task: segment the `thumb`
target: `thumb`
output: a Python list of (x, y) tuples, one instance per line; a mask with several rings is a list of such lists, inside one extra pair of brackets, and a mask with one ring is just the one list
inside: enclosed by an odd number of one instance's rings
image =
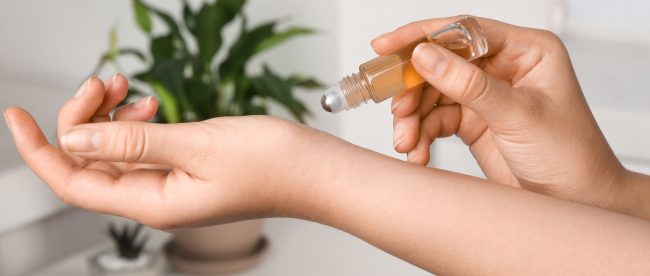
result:
[(140, 122), (130, 121), (132, 122), (112, 122), (78, 125), (72, 128), (60, 138), (63, 150), (73, 155), (93, 160), (101, 160), (119, 162), (156, 164), (170, 165), (184, 168), (196, 153), (194, 145), (200, 144), (199, 135), (191, 135), (192, 129), (192, 124), (175, 124), (171, 125)]
[(442, 47), (431, 43), (422, 43), (415, 48), (412, 58), (413, 66), (423, 78), (442, 93), (457, 102), (473, 110), (489, 124), (508, 119), (509, 114), (503, 111), (518, 106), (519, 98), (510, 85), (489, 75), (479, 68), (461, 57)]

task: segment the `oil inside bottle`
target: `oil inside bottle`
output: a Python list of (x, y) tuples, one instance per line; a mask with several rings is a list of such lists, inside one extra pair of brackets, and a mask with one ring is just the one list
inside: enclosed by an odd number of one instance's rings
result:
[(466, 59), (470, 58), (473, 52), (472, 45), (469, 41), (463, 39), (459, 40), (448, 41), (440, 39), (422, 39), (411, 44), (394, 53), (378, 57), (361, 65), (360, 70), (366, 79), (366, 83), (371, 84), (370, 87), (374, 102), (380, 102), (398, 93), (409, 89), (423, 83), (424, 81), (414, 68), (410, 60), (413, 51), (418, 44), (427, 42), (431, 43), (435, 43), (448, 49), (458, 55)]

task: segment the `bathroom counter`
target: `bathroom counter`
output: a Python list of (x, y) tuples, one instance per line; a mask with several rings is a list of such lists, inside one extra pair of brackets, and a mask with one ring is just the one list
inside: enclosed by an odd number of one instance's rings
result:
[[(292, 219), (267, 219), (263, 233), (270, 239), (270, 248), (263, 261), (257, 266), (241, 272), (227, 275), (245, 276), (262, 275), (431, 275), (426, 272), (384, 252), (348, 234), (333, 228), (319, 224)], [(32, 275), (35, 276), (82, 275), (88, 275), (86, 263), (88, 257), (110, 246), (109, 242), (81, 251), (62, 260)], [(161, 248), (170, 235), (163, 232), (155, 232), (150, 244), (154, 248)], [(167, 276), (181, 276), (186, 274), (168, 269)]]

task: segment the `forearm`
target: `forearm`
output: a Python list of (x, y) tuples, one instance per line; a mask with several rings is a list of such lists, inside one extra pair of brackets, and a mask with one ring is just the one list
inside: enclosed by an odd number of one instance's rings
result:
[(320, 168), (312, 173), (311, 181), (303, 181), (302, 191), (294, 191), (296, 206), (293, 215), (333, 226), (353, 234), (386, 251), (432, 272), (444, 274), (525, 274), (572, 273), (627, 274), (650, 270), (650, 224), (642, 220), (533, 193), (490, 184), (476, 178), (415, 166), (349, 145), (318, 148)]

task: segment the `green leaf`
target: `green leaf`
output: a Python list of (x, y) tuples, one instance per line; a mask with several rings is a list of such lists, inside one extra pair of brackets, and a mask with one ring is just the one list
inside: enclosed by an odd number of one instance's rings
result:
[(205, 3), (196, 16), (196, 21), (195, 28), (190, 30), (196, 39), (200, 58), (205, 63), (210, 63), (215, 54), (216, 54), (222, 43), (221, 30), (221, 26), (216, 25), (219, 20), (219, 13), (217, 13), (212, 5)]
[(164, 60), (160, 60), (155, 63), (151, 71), (151, 76), (153, 78), (164, 86), (179, 99), (181, 99), (184, 97), (183, 72), (185, 64), (185, 60), (171, 59), (166, 59)]
[(118, 56), (120, 56), (131, 55), (137, 58), (141, 61), (146, 61), (146, 59), (145, 54), (140, 51), (140, 50), (133, 48), (122, 48), (117, 50)]
[(152, 77), (152, 76), (150, 71), (145, 71), (143, 72), (137, 73), (132, 76), (135, 79), (144, 82), (148, 82)]
[(176, 21), (172, 16), (165, 12), (159, 9), (149, 6), (148, 5), (149, 10), (150, 10), (159, 17), (160, 17), (165, 24), (169, 29), (170, 33), (173, 38), (174, 47), (180, 50), (185, 50), (187, 47), (182, 35), (181, 31)]
[(220, 114), (216, 104), (217, 96), (216, 85), (213, 83), (206, 83), (199, 78), (191, 78), (184, 81), (186, 95), (191, 108), (196, 115), (198, 119), (206, 119), (214, 117)]
[(146, 5), (140, 0), (133, 0), (133, 7), (134, 11), (135, 19), (138, 25), (142, 31), (148, 34), (151, 34), (152, 30), (152, 22), (148, 11)]
[(267, 110), (266, 106), (259, 105), (255, 105), (249, 102), (245, 102), (243, 106), (244, 108), (244, 114), (249, 115), (264, 115), (268, 114), (268, 110)]
[(161, 105), (161, 109), (160, 110), (163, 116), (164, 120), (168, 123), (177, 123), (181, 121), (181, 113), (178, 107), (178, 101), (168, 89), (164, 86), (158, 82), (151, 79), (148, 83), (159, 97)]
[(188, 28), (195, 38), (199, 49), (199, 56), (201, 61), (206, 64), (210, 63), (220, 48), (222, 43), (222, 30), (225, 25), (234, 19), (241, 10), (246, 1), (243, 0), (218, 0), (215, 4), (205, 3), (203, 5), (195, 16), (195, 24), (189, 24)]
[(234, 75), (242, 73), (245, 65), (256, 52), (258, 45), (267, 38), (273, 35), (273, 30), (276, 24), (277, 23), (272, 21), (258, 26), (242, 34), (230, 49), (227, 58), (219, 65), (219, 73), (222, 79), (226, 79)]
[(91, 75), (98, 75), (107, 63), (111, 63), (118, 68), (120, 68), (118, 60), (119, 56), (132, 55), (143, 61), (146, 61), (145, 55), (140, 51), (136, 49), (132, 48), (118, 48), (117, 30), (114, 26), (109, 33), (109, 48), (106, 52), (102, 54), (100, 59), (98, 63), (93, 70)]
[(174, 18), (165, 12), (159, 9), (155, 8), (151, 6), (147, 6), (148, 9), (159, 17), (167, 26), (172, 34), (176, 36), (181, 36), (180, 30)]
[(290, 76), (285, 80), (293, 87), (300, 87), (310, 89), (317, 89), (326, 87), (321, 83), (321, 82), (314, 78), (307, 77), (297, 74), (295, 74)]
[(266, 66), (265, 65), (263, 74), (252, 79), (253, 87), (259, 95), (271, 98), (288, 109), (288, 110), (299, 122), (304, 123), (304, 118), (309, 112), (305, 105), (293, 97), (292, 88), (287, 81), (285, 81)]
[(311, 29), (302, 27), (293, 27), (286, 30), (276, 33), (269, 37), (265, 39), (258, 44), (254, 51), (256, 53), (262, 52), (266, 50), (270, 49), (290, 39), (297, 36), (311, 34), (315, 32)]
[(226, 58), (219, 67), (219, 73), (222, 79), (231, 77), (242, 74), (245, 66), (252, 57), (261, 52), (276, 46), (296, 36), (313, 33), (313, 30), (307, 28), (297, 27), (291, 28), (277, 33), (273, 30), (278, 22), (273, 21), (258, 26), (249, 31), (242, 32), (239, 38), (232, 46)]
[(113, 26), (110, 31), (109, 36), (109, 48), (107, 54), (108, 59), (112, 61), (116, 59), (118, 54), (118, 43), (117, 30), (117, 26)]
[(151, 71), (151, 77), (164, 86), (178, 100), (180, 111), (183, 116), (183, 120), (195, 120), (195, 115), (189, 115), (197, 113), (189, 100), (185, 90), (184, 79), (184, 70), (187, 63), (186, 59), (166, 59), (156, 61)]
[(187, 0), (183, 0), (183, 20), (188, 30), (192, 30), (196, 29), (196, 16), (192, 10), (191, 9), (189, 4)]
[(187, 46), (183, 37), (180, 29), (174, 18), (170, 15), (162, 10), (146, 4), (141, 3), (146, 9), (160, 18), (165, 24), (169, 28), (169, 33), (163, 37), (168, 38), (168, 42), (170, 46), (174, 53), (178, 53), (184, 55), (188, 55), (187, 50)]
[(170, 34), (160, 36), (152, 39), (150, 45), (150, 50), (153, 57), (155, 61), (160, 60), (173, 58), (175, 51), (173, 41), (174, 37)]

